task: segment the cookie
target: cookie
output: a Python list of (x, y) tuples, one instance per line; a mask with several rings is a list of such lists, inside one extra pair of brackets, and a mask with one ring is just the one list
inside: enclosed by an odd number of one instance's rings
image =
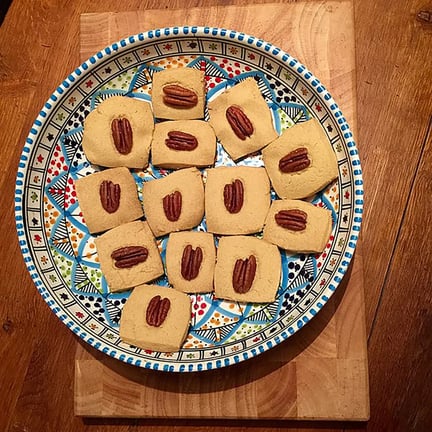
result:
[(204, 187), (201, 174), (199, 170), (195, 168), (188, 168), (170, 174), (160, 179), (150, 181), (143, 184), (143, 199), (145, 215), (152, 231), (156, 237), (164, 235), (171, 232), (191, 229), (200, 223), (204, 215)]
[(336, 156), (327, 137), (318, 120), (313, 119), (306, 122), (297, 124), (283, 132), (284, 133), (262, 151), (264, 163), (274, 189), (280, 198), (297, 199), (308, 197), (313, 195), (321, 190), (338, 176), (338, 166)]
[(159, 251), (152, 233), (147, 223), (148, 222), (136, 221), (125, 224), (106, 232), (95, 240), (102, 273), (104, 274), (111, 292), (116, 292), (125, 290), (135, 286), (141, 284), (151, 281), (164, 274), (164, 270)]
[(270, 205), (270, 184), (265, 168), (240, 166), (234, 167), (219, 167), (207, 170), (207, 177), (205, 189), (205, 203), (207, 230), (213, 233), (230, 235), (255, 233), (261, 231)]
[(224, 148), (234, 161), (259, 150), (263, 148), (272, 141), (276, 139), (278, 135), (274, 128), (271, 112), (260, 91), (256, 82), (252, 77), (247, 79), (224, 91), (224, 92), (208, 103), (210, 119), (209, 121)]
[(154, 73), (153, 77), (152, 96), (152, 104), (155, 117), (159, 118), (175, 120), (199, 119), (204, 117), (205, 97), (205, 89), (204, 72), (196, 69), (188, 68), (175, 68)]
[(102, 102), (85, 118), (82, 144), (85, 155), (91, 163), (107, 167), (117, 167), (122, 166), (132, 168), (146, 168), (148, 163), (150, 147), (154, 126), (153, 114), (149, 103), (133, 98), (121, 96), (114, 96)]
[(87, 227), (90, 233), (95, 233), (104, 231), (134, 220), (138, 219), (143, 216), (143, 210), (137, 194), (137, 189), (135, 181), (132, 175), (127, 168), (123, 167), (104, 170), (76, 180), (75, 185), (78, 201)]
[(187, 335), (191, 316), (191, 301), (187, 294), (165, 287), (144, 284), (135, 287), (123, 308), (120, 323), (120, 337), (122, 341), (140, 348), (150, 350), (162, 352), (174, 352), (180, 349)]
[(180, 120), (178, 121), (168, 121), (156, 124), (153, 136), (151, 151), (153, 165), (164, 168), (173, 169), (196, 166), (201, 167), (209, 166), (214, 164), (216, 152), (216, 138), (213, 130), (207, 122), (198, 120)]
[(274, 302), (281, 278), (281, 256), (277, 246), (255, 237), (244, 236), (220, 237), (218, 248), (215, 272), (215, 297), (242, 302), (250, 302), (255, 303)]
[(169, 237), (166, 252), (166, 269), (169, 282), (177, 290), (189, 293), (196, 293), (209, 292), (213, 291), (213, 286), (214, 272), (216, 257), (216, 250), (213, 235), (205, 232), (191, 231), (183, 231), (185, 232), (171, 233)]
[(323, 251), (329, 239), (332, 228), (332, 222), (331, 211), (300, 200), (277, 200), (273, 201), (266, 219), (263, 235), (263, 239), (291, 252), (312, 253), (318, 253)]

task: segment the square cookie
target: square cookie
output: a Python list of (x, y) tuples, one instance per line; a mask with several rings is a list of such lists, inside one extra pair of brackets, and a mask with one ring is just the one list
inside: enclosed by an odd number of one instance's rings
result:
[(272, 141), (276, 139), (278, 135), (274, 128), (271, 112), (260, 91), (256, 82), (253, 78), (249, 78), (228, 89), (213, 100), (208, 103), (210, 119), (209, 121), (221, 143), (233, 160), (237, 160), (245, 156), (261, 149)]
[(153, 77), (152, 96), (153, 109), (155, 117), (159, 118), (175, 120), (198, 119), (204, 117), (205, 97), (205, 89), (204, 72), (194, 69), (185, 67), (166, 70), (154, 73)]
[(215, 274), (215, 297), (243, 302), (261, 303), (274, 301), (281, 277), (281, 257), (277, 246), (255, 237), (241, 236), (233, 236), (231, 237), (222, 237), (219, 241)]
[(170, 288), (146, 284), (135, 287), (123, 308), (120, 323), (120, 338), (127, 343), (145, 349), (162, 352), (174, 352), (180, 349), (187, 335), (191, 316), (191, 302), (188, 295)]
[(306, 122), (295, 125), (284, 131), (282, 135), (263, 150), (263, 159), (273, 187), (280, 198), (297, 199), (312, 196), (338, 177), (338, 166), (336, 156), (327, 137), (318, 120), (312, 119)]
[(273, 201), (266, 220), (262, 238), (267, 241), (292, 252), (310, 253), (323, 251), (329, 239), (332, 228), (332, 220), (331, 211), (300, 200), (277, 200)]
[(107, 232), (102, 235), (95, 240), (102, 273), (104, 274), (111, 292), (115, 292), (122, 291), (143, 283), (151, 281), (163, 275), (164, 271), (162, 262), (156, 242), (147, 222), (137, 221), (122, 225)]
[(196, 166), (201, 167), (209, 166), (214, 164), (216, 153), (216, 138), (213, 130), (207, 122), (199, 120), (181, 120), (177, 121), (168, 121), (156, 124), (153, 136), (152, 145), (152, 161), (153, 165), (164, 168), (173, 169)]
[(148, 163), (150, 147), (154, 126), (153, 114), (149, 103), (128, 97), (120, 96), (114, 96), (101, 102), (85, 119), (82, 143), (83, 149), (87, 158), (91, 163), (107, 167), (116, 167), (123, 166), (131, 168), (146, 168)]
[(213, 291), (213, 286), (214, 272), (216, 257), (216, 250), (213, 235), (205, 232), (191, 231), (184, 231), (170, 234), (166, 251), (166, 269), (169, 282), (177, 290), (189, 293), (194, 293), (209, 292)]
[(231, 235), (236, 234), (249, 234), (261, 231), (270, 205), (270, 184), (265, 168), (241, 166), (235, 167), (220, 167), (207, 170), (207, 179), (205, 189), (205, 203), (207, 228), (209, 232)]
[(136, 184), (132, 175), (126, 167), (120, 167), (109, 169), (95, 173), (77, 180), (75, 186), (78, 200), (85, 222), (90, 233), (95, 233), (104, 231), (125, 223), (138, 219), (143, 216), (143, 210), (138, 197)]
[(188, 230), (198, 225), (201, 221), (204, 215), (204, 187), (201, 174), (199, 170), (195, 168), (188, 168), (170, 174), (160, 179), (150, 181), (143, 184), (143, 198), (145, 215), (152, 231), (156, 237), (175, 231)]

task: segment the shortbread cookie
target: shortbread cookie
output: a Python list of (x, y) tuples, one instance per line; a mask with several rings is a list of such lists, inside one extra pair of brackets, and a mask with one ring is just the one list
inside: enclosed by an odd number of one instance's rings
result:
[(205, 232), (191, 231), (186, 231), (170, 234), (166, 251), (166, 269), (169, 282), (177, 290), (189, 293), (212, 292), (213, 288), (214, 271), (216, 258), (216, 250), (213, 235)]
[(281, 271), (281, 256), (277, 246), (255, 237), (241, 236), (234, 236), (230, 237), (222, 237), (219, 241), (217, 256), (217, 262), (215, 270), (215, 297), (236, 301), (258, 303), (274, 301), (280, 281)]
[(174, 352), (180, 349), (187, 335), (191, 316), (191, 301), (187, 294), (178, 291), (170, 288), (153, 285), (138, 285), (132, 292), (123, 308), (120, 323), (120, 337), (124, 342), (143, 349), (165, 352)]
[(154, 121), (150, 103), (133, 98), (121, 96), (114, 96), (100, 103), (85, 119), (82, 143), (83, 149), (87, 158), (91, 163), (107, 167), (116, 167), (123, 166), (131, 168), (147, 168), (150, 146), (154, 125)]
[(332, 222), (331, 211), (300, 200), (274, 200), (272, 204), (266, 220), (263, 234), (263, 238), (267, 241), (292, 252), (310, 253), (323, 251), (329, 239), (332, 228)]
[(205, 95), (205, 89), (204, 72), (196, 69), (188, 68), (176, 68), (154, 73), (153, 77), (152, 96), (153, 111), (156, 117), (166, 119), (176, 120), (197, 119), (204, 117)]
[(328, 139), (318, 120), (314, 119), (298, 124), (284, 131), (282, 135), (263, 150), (263, 159), (273, 187), (280, 198), (296, 199), (312, 196), (323, 188), (338, 176), (338, 170), (337, 159)]
[(161, 236), (170, 232), (190, 229), (198, 225), (201, 221), (204, 215), (204, 187), (201, 174), (199, 170), (195, 168), (188, 168), (170, 174), (160, 179), (148, 181), (143, 184), (143, 199), (145, 215), (152, 231), (156, 237)]
[(264, 168), (254, 167), (239, 166), (235, 167), (220, 167), (207, 170), (207, 178), (205, 190), (205, 202), (207, 231), (218, 234), (249, 234), (261, 231), (270, 205), (270, 183)]
[(120, 226), (111, 230), (96, 238), (95, 242), (102, 272), (106, 279), (111, 292), (122, 291), (143, 283), (149, 282), (161, 276), (164, 272), (163, 266), (156, 242), (147, 222), (135, 221)]
[(271, 113), (253, 77), (247, 79), (222, 93), (208, 104), (211, 125), (215, 131), (216, 135), (225, 149), (233, 160), (237, 160), (245, 156), (261, 149), (277, 138), (277, 134), (274, 128)]
[(216, 152), (216, 138), (213, 130), (207, 122), (198, 120), (181, 120), (179, 121), (168, 121), (156, 124), (152, 142), (152, 161), (153, 165), (164, 168), (175, 169), (194, 166), (201, 167), (209, 166), (214, 164)]
[(77, 180), (75, 186), (78, 200), (85, 222), (90, 233), (94, 233), (101, 232), (125, 223), (138, 219), (143, 216), (143, 210), (137, 194), (137, 189), (135, 181), (132, 175), (127, 168), (123, 167), (109, 169), (95, 173)]

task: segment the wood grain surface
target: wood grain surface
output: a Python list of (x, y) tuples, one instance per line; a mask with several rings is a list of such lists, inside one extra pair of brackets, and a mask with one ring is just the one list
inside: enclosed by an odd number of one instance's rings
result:
[[(224, 370), (201, 374), (174, 376), (139, 370), (106, 358), (78, 344), (75, 383), (75, 413), (82, 416), (127, 417), (245, 418), (268, 418), (354, 420), (366, 420), (369, 416), (369, 405), (363, 285), (361, 256), (357, 256), (351, 277), (345, 277), (345, 287), (338, 292), (338, 296), (294, 339), (258, 359)], [(192, 24), (234, 28), (272, 42), (297, 58), (301, 58), (327, 86), (338, 102), (351, 125), (355, 127), (355, 78), (353, 9), (351, 0), (267, 5), (265, 10), (259, 5), (196, 8), (172, 10), (168, 15), (165, 10), (83, 14), (80, 25), (81, 57), (83, 61), (112, 42), (147, 29), (177, 25), (183, 21)], [(326, 48), (333, 45), (336, 51), (345, 53), (342, 58)], [(255, 19), (260, 14), (259, 26)], [(273, 21), (278, 16), (277, 26)]]
[(431, 0), (395, 0), (389, 3), (372, 0), (354, 0), (356, 49), (358, 140), (365, 180), (366, 208), (363, 229), (364, 261), (370, 380), (371, 418), (367, 424), (299, 422), (179, 420), (83, 420), (73, 416), (73, 367), (77, 342), (69, 330), (58, 322), (36, 291), (21, 258), (14, 225), (13, 202), (16, 169), (25, 137), (40, 108), (58, 83), (79, 64), (79, 22), (81, 13), (146, 10), (161, 8), (199, 7), (206, 5), (222, 6), (249, 4), (244, 0), (143, 0), (94, 0), (90, 2), (83, 0), (14, 0), (0, 28), (0, 111), (1, 115), (0, 144), (2, 163), (0, 167), (0, 188), (3, 200), (0, 207), (1, 247), (0, 272), (0, 387), (2, 391), (0, 430), (11, 431), (169, 431), (194, 431), (198, 432), (259, 430), (266, 432), (284, 430), (308, 431), (323, 427), (327, 431), (355, 430), (362, 431), (428, 431), (432, 429), (431, 405), (432, 317), (431, 270), (432, 263), (430, 227), (431, 141), (432, 88), (430, 84), (430, 72), (432, 68), (432, 25), (415, 19), (419, 10), (432, 10)]

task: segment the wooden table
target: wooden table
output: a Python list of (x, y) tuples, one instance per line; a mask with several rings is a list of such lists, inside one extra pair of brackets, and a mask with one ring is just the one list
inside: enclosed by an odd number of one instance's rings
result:
[[(257, 429), (266, 431), (290, 428), (309, 430), (325, 427), (329, 430), (430, 430), (432, 426), (431, 374), (432, 348), (431, 263), (430, 208), (432, 149), (432, 25), (415, 19), (419, 10), (432, 10), (432, 5), (428, 2), (396, 0), (391, 5), (370, 0), (355, 1), (355, 17), (358, 117), (358, 141), (361, 154), (365, 183), (366, 204), (363, 231), (364, 261), (371, 403), (371, 420), (366, 424), (274, 422), (163, 420), (83, 420), (73, 417), (72, 394), (73, 373), (76, 339), (47, 309), (24, 267), (16, 239), (12, 200), (16, 169), (23, 142), (38, 111), (53, 89), (79, 62), (79, 18), (81, 13), (119, 10), (184, 7), (185, 3), (172, 0), (150, 1), (70, 1), (14, 0), (0, 29), (0, 110), (2, 117), (0, 136), (2, 163), (0, 182), (3, 203), (0, 209), (2, 237), (0, 291), (0, 387), (2, 391), (2, 413), (0, 417), (0, 430), (21, 431), (139, 430), (158, 431), (171, 429), (208, 431)], [(247, 4), (243, 1), (188, 1), (188, 6)]]

